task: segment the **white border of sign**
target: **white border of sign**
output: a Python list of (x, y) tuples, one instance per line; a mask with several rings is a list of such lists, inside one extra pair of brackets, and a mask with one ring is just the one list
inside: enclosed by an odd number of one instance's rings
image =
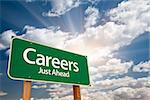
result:
[[(54, 48), (40, 43), (37, 43), (37, 42), (26, 39), (25, 39), (18, 37), (16, 37), (16, 36), (12, 38), (10, 45), (10, 50), (9, 59), (7, 73), (10, 79), (16, 80), (20, 80), (24, 81), (22, 80), (26, 81), (30, 81), (33, 82), (31, 81), (36, 82), (40, 82), (53, 83), (63, 84), (70, 85), (74, 85), (87, 86), (91, 86), (90, 82), (91, 84), (90, 80), (91, 82), (89, 73), (89, 69), (87, 66), (89, 78), (89, 84), (88, 85), (80, 84), (69, 83), (61, 82), (48, 81), (40, 80), (29, 79), (21, 78), (17, 78), (13, 77), (9, 74), (10, 68), (11, 53), (12, 49), (12, 43), (13, 39), (17, 38), (23, 40), (33, 43), (34, 43), (44, 46), (52, 48)], [(55, 48), (53, 49), (55, 49), (70, 53), (77, 55), (83, 56), (83, 55), (78, 54), (74, 53), (68, 51)], [(87, 64), (88, 66), (88, 62), (87, 60)], [(84, 56), (85, 57), (87, 58), (87, 56)]]

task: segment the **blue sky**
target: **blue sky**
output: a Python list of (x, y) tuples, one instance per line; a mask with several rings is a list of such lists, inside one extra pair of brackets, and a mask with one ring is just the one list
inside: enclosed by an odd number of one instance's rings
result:
[[(3, 100), (18, 100), (21, 98), (22, 88), (22, 81), (10, 80), (7, 75), (7, 68), (8, 62), (9, 48), (11, 40), (11, 36), (17, 36), (39, 42), (43, 43), (43, 44), (81, 54), (87, 55), (89, 59), (90, 79), (91, 79), (92, 87), (81, 87), (81, 91), (83, 99), (88, 100), (92, 100), (93, 97), (96, 100), (107, 100), (105, 99), (116, 100), (117, 97), (120, 100), (129, 100), (132, 98), (134, 100), (138, 99), (143, 100), (148, 100), (150, 92), (150, 59), (149, 55), (150, 51), (149, 47), (150, 35), (150, 21), (148, 20), (150, 13), (150, 4), (149, 0), (141, 0), (137, 1), (131, 0), (69, 0), (71, 1), (63, 0), (41, 0), (37, 1), (33, 0), (23, 0), (25, 1), (17, 0), (1, 0), (0, 3), (1, 8), (0, 9), (0, 78), (0, 98)], [(71, 86), (57, 84), (37, 83), (33, 82), (32, 85), (32, 91), (31, 96), (33, 100), (50, 100), (52, 99), (57, 100), (61, 100), (72, 99), (72, 90)], [(60, 92), (66, 90), (63, 94)]]

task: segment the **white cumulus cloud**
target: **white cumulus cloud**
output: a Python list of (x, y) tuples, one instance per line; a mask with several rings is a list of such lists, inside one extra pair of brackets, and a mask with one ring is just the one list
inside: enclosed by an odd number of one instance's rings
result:
[(142, 64), (142, 62), (137, 65), (136, 64), (133, 68), (133, 71), (138, 72), (150, 72), (150, 61), (147, 61), (143, 62)]
[(99, 19), (100, 14), (97, 8), (92, 7), (88, 7), (85, 12), (85, 17), (86, 15), (85, 20), (85, 26), (84, 24), (85, 28), (93, 26), (97, 24), (97, 22)]
[(3, 91), (0, 91), (0, 97), (3, 96), (7, 95), (7, 93)]
[(131, 68), (131, 67), (133, 64), (133, 62), (126, 62), (122, 63), (120, 59), (112, 58), (110, 59), (103, 65), (96, 66), (92, 69), (96, 70), (92, 73), (90, 74), (92, 74), (91, 77), (93, 81), (94, 79), (94, 82), (98, 81), (105, 76), (112, 76), (119, 75), (127, 73), (129, 68)]
[(35, 89), (47, 88), (47, 85), (45, 84), (43, 85), (33, 85), (32, 88)]
[(128, 0), (130, 1), (125, 1), (119, 4), (117, 8), (112, 9), (109, 13), (110, 14), (110, 18), (113, 22), (114, 21), (119, 24), (124, 24), (127, 29), (126, 31), (125, 29), (125, 33), (128, 34), (132, 34), (134, 33), (133, 37), (134, 36), (135, 36), (144, 31), (148, 31), (148, 30), (150, 26), (150, 21), (148, 20), (150, 17), (150, 1), (148, 0), (138, 0), (140, 1), (132, 0)]
[(38, 42), (41, 42), (42, 43), (53, 47), (62, 48), (66, 40), (70, 38), (71, 34), (70, 36), (70, 33), (63, 32), (60, 30), (54, 31), (54, 30), (50, 28), (51, 29), (47, 28), (43, 28), (39, 29), (41, 28), (37, 28), (30, 26), (26, 26), (27, 31), (25, 35), (24, 33), (21, 37), (31, 40)]
[[(84, 100), (149, 100), (150, 96), (150, 88), (139, 88), (135, 89), (128, 87), (124, 87), (117, 89), (113, 91), (107, 92), (109, 93), (98, 91), (99, 92), (94, 92), (83, 94), (82, 94), (81, 98)], [(58, 98), (54, 98), (54, 100), (72, 100), (73, 98), (73, 96), (71, 95), (67, 96), (65, 96), (61, 98), (57, 97)], [(44, 98), (42, 99), (38, 99), (41, 100), (52, 100), (49, 98)]]
[(48, 16), (53, 17), (62, 15), (69, 11), (73, 8), (78, 7), (80, 4), (80, 0), (51, 0), (52, 5), (52, 9), (47, 12), (45, 12), (44, 11), (43, 16)]
[(150, 91), (150, 88), (139, 88), (135, 89), (127, 87), (122, 87), (124, 88), (120, 88), (114, 91), (113, 90), (113, 95), (115, 100), (148, 100), (150, 97), (150, 93), (149, 95)]
[(9, 31), (6, 31), (1, 34), (0, 35), (0, 50), (8, 48), (10, 45), (11, 40), (12, 36), (16, 36), (16, 34), (11, 30), (7, 30)]

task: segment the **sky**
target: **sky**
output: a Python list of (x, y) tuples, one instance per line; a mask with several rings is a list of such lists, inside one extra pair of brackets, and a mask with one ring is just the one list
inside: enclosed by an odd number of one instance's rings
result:
[[(0, 0), (0, 100), (21, 100), (23, 81), (13, 80), (9, 79), (7, 73), (9, 54), (10, 45), (12, 36), (17, 36), (34, 41), (39, 42), (43, 44), (60, 49), (65, 50), (84, 55), (87, 55), (88, 59), (89, 70), (91, 83), (92, 86), (88, 87), (81, 86), (81, 98), (84, 100), (149, 100), (150, 96), (150, 26), (150, 0)], [(72, 91), (72, 85), (57, 84), (37, 82), (32, 82), (31, 96), (31, 100), (73, 100)]]

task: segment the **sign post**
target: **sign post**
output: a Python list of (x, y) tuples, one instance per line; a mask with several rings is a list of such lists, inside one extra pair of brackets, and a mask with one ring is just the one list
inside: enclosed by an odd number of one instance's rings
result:
[(85, 56), (54, 48), (50, 47), (37, 43), (24, 39), (14, 37), (12, 40), (10, 52), (9, 62), (8, 71), (7, 71), (9, 78), (16, 80), (24, 80), (23, 95), (23, 100), (29, 100), (30, 96), (31, 88), (31, 81), (46, 82), (69, 84), (73, 85), (74, 97), (75, 100), (81, 100), (80, 92), (80, 88), (79, 85), (90, 85), (89, 74), (88, 69), (87, 56)]
[(73, 85), (73, 90), (74, 100), (81, 100), (80, 88), (81, 87), (77, 85)]
[(24, 81), (23, 84), (23, 88), (22, 99), (25, 100), (30, 100), (31, 88), (31, 81)]

